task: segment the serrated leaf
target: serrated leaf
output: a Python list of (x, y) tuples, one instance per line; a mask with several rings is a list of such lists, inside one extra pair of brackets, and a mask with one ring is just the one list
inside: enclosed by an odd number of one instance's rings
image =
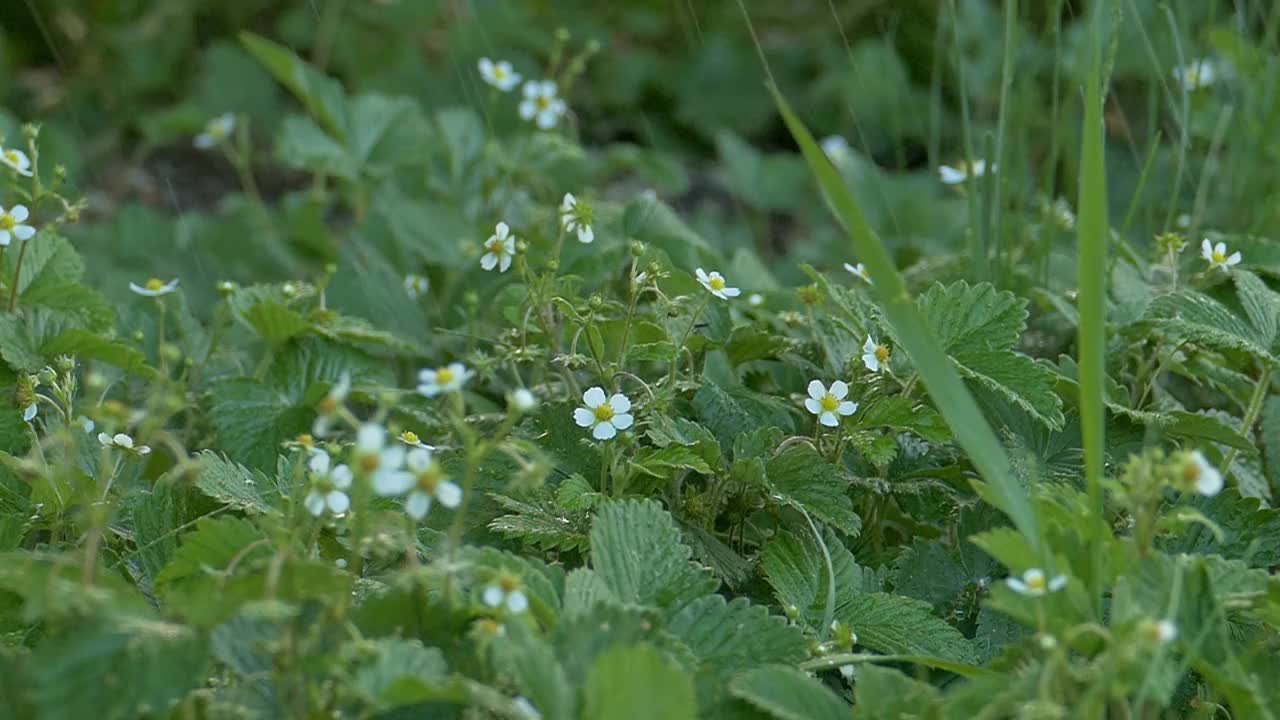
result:
[(836, 610), (836, 618), (856, 631), (861, 645), (881, 653), (935, 657), (957, 662), (970, 663), (976, 658), (972, 643), (955, 628), (932, 614), (929, 604), (915, 599), (884, 593), (869, 593), (843, 598)]
[(690, 561), (691, 550), (681, 542), (680, 534), (671, 517), (658, 503), (651, 501), (630, 501), (610, 503), (600, 508), (592, 525), (591, 542), (592, 567), (619, 601), (662, 608), (674, 613), (695, 599), (713, 591), (718, 583)]
[(43, 343), (39, 352), (47, 357), (55, 357), (59, 355), (72, 355), (81, 359), (96, 360), (109, 364), (126, 372), (152, 378), (157, 376), (158, 372), (146, 364), (146, 358), (140, 350), (122, 341), (103, 337), (87, 330), (72, 328)]
[(309, 113), (335, 138), (341, 142), (346, 140), (345, 122), (346, 102), (340, 83), (319, 72), (282, 46), (252, 33), (243, 32), (238, 36), (246, 48), (277, 80), (291, 91), (306, 107)]
[[(813, 535), (787, 532), (779, 535), (769, 542), (761, 559), (761, 567), (779, 602), (784, 607), (793, 606), (800, 611), (800, 617), (812, 630), (821, 630), (821, 621), (826, 611), (829, 590), (826, 560)], [(824, 541), (836, 575), (834, 593), (837, 604), (840, 598), (882, 590), (881, 584), (872, 571), (859, 566), (853, 556), (833, 532), (827, 532)]]
[(383, 638), (374, 642), (372, 649), (375, 657), (357, 671), (353, 680), (353, 688), (380, 707), (395, 707), (418, 702), (428, 697), (430, 686), (444, 681), (448, 668), (443, 653), (437, 648), (424, 647), (417, 639)]
[(669, 620), (667, 630), (684, 642), (703, 665), (718, 673), (769, 663), (792, 664), (804, 659), (808, 653), (808, 643), (801, 631), (778, 616), (771, 616), (765, 607), (751, 604), (746, 598), (739, 597), (727, 602), (721, 595), (708, 595), (690, 604)]
[(713, 470), (702, 457), (695, 453), (693, 449), (680, 445), (671, 445), (664, 448), (643, 448), (637, 452), (632, 461), (632, 469), (654, 477), (663, 478), (670, 478), (674, 470), (689, 470), (706, 475), (711, 475)]
[(778, 427), (789, 433), (794, 431), (794, 424), (789, 408), (776, 399), (739, 387), (724, 387), (705, 379), (691, 401), (700, 423), (710, 430), (723, 448), (732, 446), (736, 437), (762, 427)]
[(36, 373), (44, 364), (44, 360), (30, 335), (21, 315), (0, 315), (0, 357), (16, 371)]
[(274, 480), (262, 472), (250, 469), (228, 460), (212, 451), (204, 451), (198, 455), (200, 467), (194, 484), (206, 495), (219, 502), (248, 512), (275, 515), (280, 515), (281, 494)]
[(850, 706), (820, 682), (790, 667), (784, 666), (768, 666), (746, 671), (733, 678), (729, 685), (730, 693), (764, 711), (770, 716), (779, 720), (849, 720)]
[(616, 647), (598, 657), (588, 677), (584, 692), (583, 716), (595, 720), (651, 720), (658, 717), (667, 720), (696, 720), (697, 704), (693, 684), (687, 673), (666, 658), (650, 644)]
[(860, 428), (890, 427), (897, 430), (911, 432), (926, 440), (933, 442), (945, 442), (950, 439), (951, 433), (936, 411), (926, 405), (917, 404), (903, 394), (878, 397), (861, 405), (854, 419), (854, 426)]
[(567, 619), (587, 613), (602, 603), (616, 603), (616, 597), (600, 577), (590, 568), (579, 568), (569, 572), (566, 578), (563, 616)]
[(179, 585), (186, 581), (225, 571), (235, 563), (244, 563), (269, 554), (269, 549), (264, 545), (247, 550), (251, 545), (265, 537), (260, 529), (250, 521), (228, 515), (215, 518), (202, 518), (197, 522), (194, 530), (183, 535), (180, 540), (180, 545), (169, 563), (156, 578), (157, 589)]
[(1236, 350), (1250, 354), (1263, 361), (1272, 364), (1277, 361), (1271, 350), (1276, 338), (1274, 318), (1255, 306), (1259, 299), (1252, 292), (1258, 289), (1253, 281), (1245, 280), (1244, 287), (1252, 290), (1250, 304), (1263, 326), (1257, 327), (1247, 316), (1243, 317), (1220, 301), (1203, 293), (1187, 289), (1159, 296), (1152, 300), (1143, 317), (1167, 335), (1173, 343), (1192, 342), (1210, 347)]
[(855, 512), (848, 491), (851, 481), (843, 469), (828, 462), (809, 445), (794, 445), (766, 462), (766, 474), (771, 490), (786, 503), (792, 503), (803, 508), (814, 516), (838, 528), (847, 535), (856, 536), (861, 530), (861, 520)]
[(1218, 539), (1212, 530), (1200, 524), (1191, 524), (1183, 531), (1165, 538), (1161, 545), (1165, 552), (1173, 554), (1182, 553), (1204, 555), (1217, 554), (1229, 559), (1245, 560), (1251, 567), (1265, 568), (1280, 564), (1280, 509), (1262, 507), (1259, 499), (1242, 496), (1235, 488), (1228, 487), (1214, 497), (1190, 496), (1183, 498), (1184, 504), (1202, 514), (1222, 532), (1222, 540)]
[(210, 389), (209, 420), (217, 433), (220, 445), (235, 460), (257, 469), (268, 469), (274, 467), (282, 443), (310, 430), (314, 414), (312, 408), (294, 406), (282, 392), (251, 378), (238, 378), (214, 383)]
[(490, 494), (492, 498), (509, 513), (490, 520), (488, 527), (506, 537), (516, 539), (546, 550), (576, 551), (585, 549), (589, 543), (588, 533), (590, 526), (589, 517), (583, 512), (569, 511), (548, 498), (533, 498), (523, 501), (497, 494)]
[(897, 720), (908, 717), (930, 720), (940, 717), (940, 692), (930, 684), (912, 678), (897, 670), (868, 664), (858, 668), (855, 686), (855, 717), (859, 720)]

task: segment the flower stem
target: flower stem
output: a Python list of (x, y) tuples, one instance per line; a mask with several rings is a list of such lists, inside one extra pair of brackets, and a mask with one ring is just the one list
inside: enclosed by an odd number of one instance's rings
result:
[[(1271, 372), (1271, 367), (1267, 366), (1262, 372), (1249, 403), (1241, 428), (1241, 433), (1248, 438), (1261, 410), (1270, 388)], [(1223, 460), (1222, 469), (1224, 473), (1229, 473), (1238, 449), (1233, 446)]]
[(685, 345), (695, 326), (701, 314), (709, 301), (709, 294), (697, 307), (693, 313), (688, 326), (682, 336), (680, 342), (676, 344), (671, 366), (667, 380), (667, 386), (672, 392), (674, 397), (674, 385), (678, 368), (681, 350)]
[(9, 312), (14, 312), (16, 307), (20, 282), (20, 275), (29, 242), (23, 241), (16, 264), (13, 276), (8, 307)]

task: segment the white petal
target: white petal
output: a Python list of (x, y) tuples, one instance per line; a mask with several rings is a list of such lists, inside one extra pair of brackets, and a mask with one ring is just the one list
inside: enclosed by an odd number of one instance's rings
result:
[(551, 80), (545, 80), (541, 83), (540, 94), (546, 97), (554, 97), (557, 92), (557, 86), (555, 82)]
[(372, 423), (366, 423), (359, 428), (357, 435), (357, 440), (356, 445), (358, 449), (365, 451), (374, 451), (379, 450), (385, 445), (386, 431), (382, 426)]
[(709, 282), (709, 277), (705, 271), (699, 266), (696, 270), (695, 275), (698, 280), (704, 283)]
[(419, 371), (418, 376), (419, 382), (427, 384), (433, 384), (437, 382), (437, 371), (430, 369), (424, 369)]
[(576, 198), (570, 193), (565, 193), (560, 207), (562, 211), (567, 212), (573, 210), (576, 205)]
[(331, 459), (327, 452), (319, 451), (312, 454), (308, 461), (308, 467), (312, 473), (319, 475), (327, 474), (330, 468)]
[(478, 67), (481, 73), (487, 78), (492, 78), (494, 75), (494, 64), (490, 58), (483, 57), (478, 60)]
[(351, 486), (353, 477), (353, 472), (346, 464), (341, 464), (334, 468), (330, 475), (330, 480), (335, 487), (344, 490)]
[(23, 419), (27, 422), (31, 422), (36, 417), (38, 410), (37, 404), (33, 401), (31, 404), (27, 405), (23, 412)]
[(878, 357), (872, 352), (862, 355), (862, 359), (866, 368), (872, 372), (878, 372), (880, 368)]
[(839, 404), (837, 411), (839, 414), (844, 416), (851, 415), (858, 409), (858, 403), (848, 401), (844, 401)]
[(134, 448), (135, 452), (141, 455), (146, 455), (151, 452), (151, 448), (146, 445), (141, 445)]
[(524, 96), (531, 99), (536, 98), (539, 94), (539, 84), (535, 81), (527, 81), (522, 90)]
[(375, 492), (381, 496), (388, 497), (402, 494), (415, 484), (415, 479), (411, 474), (401, 471), (391, 471), (387, 472), (379, 472), (374, 475), (372, 482)]
[(11, 237), (9, 232), (5, 230), (0, 230), (0, 246), (8, 246), (11, 242)]
[(817, 400), (821, 400), (826, 395), (827, 390), (824, 384), (818, 380), (812, 380), (807, 389), (810, 398)]
[(738, 297), (740, 294), (740, 289), (735, 287), (727, 287), (722, 290), (723, 296), (729, 298)]
[(498, 239), (503, 240), (509, 235), (510, 229), (508, 225), (503, 221), (499, 221), (495, 227), (495, 235)]
[(504, 274), (510, 267), (512, 263), (512, 256), (509, 254), (504, 254), (501, 258), (499, 265), (499, 271)]
[(537, 113), (537, 107), (535, 102), (531, 100), (523, 100), (518, 107), (518, 113), (523, 120), (532, 120)]
[(830, 427), (835, 427), (839, 425), (839, 421), (837, 415), (833, 412), (828, 411), (822, 413), (819, 417), (820, 424)]
[(536, 124), (540, 129), (547, 130), (554, 128), (558, 121), (559, 116), (553, 109), (547, 109), (537, 114), (536, 119)]
[(29, 216), (29, 212), (27, 207), (23, 205), (16, 205), (10, 210), (10, 214), (13, 220), (20, 223), (26, 220)]
[(589, 427), (595, 423), (595, 414), (590, 409), (584, 408), (578, 408), (573, 411), (573, 416), (576, 424), (581, 427)]
[(499, 260), (496, 254), (491, 252), (483, 255), (480, 263), (483, 270), (488, 271), (492, 271), (497, 265)]
[(609, 400), (610, 407), (617, 414), (621, 414), (629, 412), (632, 406), (630, 400), (624, 395), (619, 393), (613, 395)]
[(1218, 242), (1214, 249), (1217, 254), (1225, 255), (1227, 250), (1225, 242)]
[(941, 165), (938, 170), (941, 181), (945, 184), (956, 184), (962, 182), (966, 179), (966, 174), (960, 170), (946, 165)]
[(420, 520), (427, 515), (430, 509), (431, 501), (430, 496), (423, 492), (416, 490), (410, 493), (405, 503), (405, 509), (407, 514), (416, 520)]
[(1229, 256), (1226, 260), (1226, 265), (1234, 265), (1239, 264), (1242, 260), (1242, 256), (1240, 252), (1236, 251)]
[(314, 516), (318, 516), (322, 514), (325, 508), (325, 499), (320, 493), (315, 490), (311, 490), (304, 499), (304, 504), (307, 510)]
[(104, 446), (112, 446), (113, 444), (111, 436), (104, 432), (98, 434), (98, 439), (100, 443)]
[(847, 383), (837, 380), (830, 387), (829, 391), (832, 396), (837, 399), (844, 399), (847, 395), (849, 389)]
[(1028, 586), (1022, 581), (1013, 577), (1006, 578), (1006, 584), (1013, 590), (1021, 594), (1028, 594)]
[(522, 592), (517, 591), (510, 593), (507, 597), (507, 608), (513, 613), (519, 614), (525, 612), (528, 608), (529, 604), (526, 595)]
[(405, 457), (407, 451), (405, 447), (398, 444), (387, 448), (382, 451), (379, 466), (382, 470), (398, 470), (403, 466)]
[(1211, 260), (1213, 256), (1213, 249), (1211, 241), (1207, 238), (1204, 238), (1201, 245), (1202, 251), (1202, 256), (1204, 259)]
[(132, 449), (134, 445), (134, 440), (129, 435), (122, 433), (118, 433), (112, 437), (112, 443), (117, 446), (128, 449)]
[(498, 585), (490, 585), (484, 591), (483, 596), (483, 600), (486, 605), (495, 608), (502, 604), (505, 594)]
[(812, 398), (805, 398), (804, 403), (805, 406), (808, 411), (813, 414), (818, 415), (822, 413), (822, 407), (820, 402)]
[(432, 465), (432, 455), (430, 451), (420, 448), (416, 448), (409, 452), (406, 458), (406, 466), (412, 471), (416, 473), (424, 472)]
[(592, 409), (598, 408), (605, 404), (607, 397), (603, 389), (597, 386), (588, 389), (583, 395), (583, 401), (586, 407)]
[(1048, 590), (1055, 592), (1061, 590), (1067, 584), (1068, 580), (1067, 575), (1057, 575), (1048, 584)]
[(595, 439), (602, 440), (607, 440), (616, 436), (617, 430), (613, 424), (608, 422), (601, 422), (594, 427), (592, 434)]
[(463, 493), (461, 487), (455, 483), (448, 481), (440, 483), (436, 489), (435, 495), (437, 500), (443, 505), (448, 508), (457, 508), (461, 502)]
[(580, 243), (589, 244), (594, 241), (594, 233), (593, 228), (589, 225), (584, 225), (578, 227), (577, 236)]
[(627, 413), (615, 415), (609, 422), (618, 430), (624, 430), (632, 426), (634, 419), (633, 415)]
[(421, 384), (417, 386), (417, 391), (418, 393), (427, 397), (434, 397), (440, 394), (441, 390), (440, 385), (433, 383), (428, 384)]
[(217, 143), (213, 136), (206, 133), (201, 133), (196, 136), (193, 141), (193, 146), (202, 150), (211, 148)]
[(350, 507), (350, 500), (346, 493), (339, 490), (333, 490), (328, 493), (325, 499), (326, 503), (331, 511), (335, 514), (344, 514)]

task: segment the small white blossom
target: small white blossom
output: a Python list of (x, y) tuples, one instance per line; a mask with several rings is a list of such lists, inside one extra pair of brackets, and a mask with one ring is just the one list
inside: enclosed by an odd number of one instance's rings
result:
[[(971, 178), (979, 178), (984, 176), (986, 172), (985, 161), (980, 159), (972, 163), (960, 162), (957, 167), (941, 165), (938, 170), (941, 181), (949, 185), (962, 183)], [(993, 164), (991, 168), (992, 173), (997, 172), (997, 166)]]
[(372, 423), (366, 423), (359, 428), (352, 458), (353, 469), (362, 476), (370, 478), (374, 490), (380, 494), (395, 494), (384, 492), (384, 488), (402, 487), (412, 482), (412, 477), (402, 469), (406, 453), (404, 446), (386, 444), (387, 431), (383, 426)]
[(482, 79), (490, 85), (505, 93), (511, 90), (520, 83), (522, 76), (514, 71), (510, 61), (501, 60), (496, 63), (484, 56), (478, 62), (478, 66)]
[(23, 205), (16, 205), (6, 211), (0, 206), (0, 246), (8, 246), (14, 238), (21, 241), (27, 241), (37, 233), (34, 227), (25, 223), (29, 216), (29, 210)]
[(820, 142), (820, 146), (826, 156), (833, 162), (837, 162), (845, 157), (848, 153), (849, 149), (849, 144), (843, 136), (833, 135), (824, 138)]
[(506, 272), (509, 268), (516, 251), (517, 238), (511, 234), (509, 226), (504, 222), (499, 222), (495, 227), (495, 234), (489, 237), (484, 243), (485, 253), (481, 259), (482, 270), (490, 271), (497, 267), (500, 272)]
[(1057, 592), (1067, 585), (1067, 575), (1058, 575), (1048, 581), (1042, 569), (1030, 568), (1023, 573), (1021, 579), (1012, 577), (1006, 579), (1006, 584), (1012, 589), (1020, 594), (1031, 597), (1039, 597), (1051, 592)]
[(503, 574), (496, 582), (486, 587), (482, 597), (485, 604), (493, 608), (504, 607), (516, 615), (525, 612), (529, 605), (528, 598), (522, 590), (519, 579), (509, 575)]
[(236, 125), (236, 116), (232, 113), (224, 113), (208, 121), (203, 131), (194, 138), (193, 145), (199, 149), (209, 149), (221, 144), (229, 138)]
[(104, 432), (98, 434), (98, 440), (104, 447), (122, 450), (142, 455), (150, 454), (151, 449), (147, 445), (139, 445), (136, 446), (132, 437), (123, 433), (118, 433), (113, 436)]
[(869, 334), (862, 348), (863, 352), (862, 359), (866, 368), (872, 372), (878, 372), (882, 369), (887, 369), (890, 356), (890, 350), (888, 346), (877, 343)]
[(336, 516), (346, 512), (350, 506), (350, 500), (346, 491), (352, 484), (353, 472), (344, 463), (331, 468), (332, 460), (328, 453), (323, 451), (314, 451), (308, 462), (311, 478), (311, 486), (303, 504), (311, 514), (318, 517), (327, 509)]
[(321, 401), (317, 409), (317, 416), (313, 424), (312, 434), (317, 437), (323, 437), (327, 435), (334, 419), (343, 406), (351, 390), (351, 381), (349, 373), (344, 372)]
[(556, 83), (550, 80), (539, 81), (530, 81), (525, 83), (523, 89), (524, 98), (519, 105), (518, 109), (520, 117), (527, 121), (532, 120), (543, 130), (551, 129), (557, 125), (561, 116), (568, 110), (564, 101), (557, 96), (558, 91)]
[(715, 271), (707, 273), (700, 267), (696, 269), (696, 276), (699, 283), (714, 296), (726, 300), (738, 296), (741, 292), (739, 288), (727, 286), (727, 281), (719, 272)]
[(1168, 619), (1164, 619), (1157, 621), (1147, 621), (1144, 625), (1144, 630), (1150, 640), (1153, 644), (1162, 645), (1172, 642), (1178, 637), (1178, 629), (1175, 623)]
[(150, 297), (157, 297), (169, 294), (175, 291), (179, 284), (179, 279), (173, 279), (167, 283), (157, 278), (151, 278), (143, 285), (139, 285), (130, 281), (129, 286), (130, 290), (139, 295)]
[(856, 277), (867, 282), (871, 282), (870, 278), (866, 271), (865, 267), (863, 263), (853, 264), (845, 262), (847, 263), (843, 263), (843, 268)]
[(805, 399), (804, 404), (807, 410), (818, 417), (820, 423), (829, 427), (835, 427), (839, 425), (839, 417), (853, 414), (859, 408), (857, 403), (845, 400), (849, 389), (846, 383), (838, 380), (832, 383), (829, 390), (821, 381), (815, 379), (807, 386), (809, 397)]
[(405, 503), (406, 513), (415, 520), (422, 520), (429, 512), (433, 501), (437, 501), (444, 506), (451, 509), (458, 507), (462, 498), (462, 488), (449, 479), (429, 449), (415, 448), (409, 452), (406, 461), (407, 477), (396, 476), (395, 482), (388, 482), (374, 489), (382, 496), (394, 496), (408, 492)]
[(757, 307), (763, 305), (764, 301), (764, 297), (759, 293), (753, 293), (748, 296), (748, 304), (752, 306)]
[(565, 193), (560, 209), (560, 219), (564, 231), (576, 234), (579, 241), (584, 244), (593, 243), (594, 235), (592, 224), (593, 212), (590, 206), (577, 200), (571, 193)]
[(1182, 476), (1188, 489), (1196, 492), (1204, 496), (1215, 496), (1224, 488), (1224, 480), (1220, 471), (1211, 465), (1200, 451), (1196, 450), (1189, 454), (1186, 461), (1182, 467)]
[(37, 403), (34, 400), (23, 409), (23, 417), (24, 421), (29, 423), (36, 417), (38, 410)]
[(1215, 63), (1208, 59), (1197, 59), (1183, 67), (1173, 68), (1173, 76), (1182, 86), (1185, 91), (1192, 92), (1207, 87), (1215, 83), (1218, 78), (1218, 74)]
[(31, 177), (33, 173), (30, 168), (32, 163), (29, 158), (23, 151), (13, 148), (0, 150), (0, 162), (14, 170), (22, 176)]
[(430, 285), (429, 280), (426, 276), (415, 274), (410, 274), (405, 276), (403, 283), (404, 290), (409, 297), (413, 299), (418, 299), (427, 293)]
[(78, 417), (76, 421), (83, 429), (87, 433), (92, 432), (96, 426), (93, 420), (83, 415)]
[(635, 419), (631, 413), (631, 402), (625, 395), (618, 393), (608, 398), (602, 387), (592, 387), (583, 394), (583, 406), (574, 410), (573, 417), (578, 426), (592, 428), (592, 436), (598, 440), (607, 440), (616, 436), (617, 432), (631, 427)]
[(1242, 261), (1242, 256), (1239, 250), (1228, 255), (1228, 248), (1224, 242), (1218, 242), (1215, 246), (1207, 237), (1202, 240), (1202, 256), (1209, 264), (1211, 269), (1220, 269), (1226, 272)]
[(533, 392), (525, 388), (519, 388), (512, 393), (510, 397), (510, 405), (520, 412), (526, 413), (536, 408), (538, 404), (538, 400)]
[(455, 361), (447, 366), (435, 369), (425, 369), (420, 371), (418, 376), (419, 382), (417, 389), (419, 393), (427, 397), (434, 397), (440, 394), (459, 391), (474, 374), (461, 363)]

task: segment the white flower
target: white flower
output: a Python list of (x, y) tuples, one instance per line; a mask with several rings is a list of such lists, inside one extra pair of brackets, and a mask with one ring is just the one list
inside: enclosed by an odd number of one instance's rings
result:
[(820, 141), (821, 148), (828, 158), (833, 162), (837, 162), (842, 159), (847, 155), (849, 148), (848, 142), (843, 136), (836, 135), (826, 137)]
[(1183, 67), (1173, 68), (1173, 76), (1182, 86), (1184, 90), (1191, 92), (1206, 87), (1215, 83), (1217, 79), (1216, 65), (1209, 59), (1198, 59)]
[(1178, 636), (1178, 629), (1175, 623), (1168, 619), (1163, 619), (1159, 621), (1147, 621), (1144, 625), (1143, 630), (1153, 644), (1162, 645), (1174, 641)]
[(1175, 225), (1182, 229), (1188, 229), (1191, 223), (1191, 215), (1184, 213), (1179, 215), (1175, 219)]
[(526, 413), (537, 407), (538, 400), (532, 391), (525, 388), (519, 388), (512, 393), (509, 399), (510, 405), (520, 412)]
[(631, 413), (631, 402), (627, 397), (619, 393), (607, 398), (604, 390), (600, 387), (592, 387), (583, 394), (583, 402), (585, 406), (575, 409), (573, 415), (576, 424), (583, 428), (592, 427), (592, 437), (599, 440), (607, 440), (613, 438), (619, 430), (625, 430), (633, 425), (634, 419)]
[(748, 296), (748, 304), (752, 306), (761, 306), (764, 302), (764, 297), (759, 293), (753, 293)]
[(1225, 272), (1229, 271), (1231, 267), (1240, 263), (1243, 258), (1239, 251), (1227, 255), (1228, 248), (1224, 242), (1218, 242), (1215, 246), (1207, 237), (1201, 241), (1202, 256), (1210, 265), (1210, 269), (1219, 268)]
[[(971, 177), (976, 178), (984, 177), (986, 170), (985, 161), (980, 159), (972, 163), (961, 162), (955, 167), (944, 165), (940, 166), (938, 170), (941, 181), (945, 184), (956, 184), (964, 182)], [(993, 165), (991, 170), (994, 174), (997, 170), (997, 166)]]
[(478, 61), (479, 71), (484, 81), (502, 92), (508, 92), (520, 83), (522, 76), (514, 71), (510, 62), (505, 60), (494, 62), (485, 56)]
[(565, 193), (560, 209), (560, 218), (563, 229), (567, 232), (576, 233), (579, 242), (586, 244), (592, 243), (594, 239), (594, 234), (592, 226), (593, 214), (592, 208), (585, 203), (581, 203), (570, 193)]
[(1182, 467), (1182, 476), (1187, 488), (1205, 496), (1215, 496), (1224, 488), (1224, 482), (1222, 474), (1210, 464), (1202, 453), (1197, 450), (1190, 453)]
[(96, 426), (93, 420), (83, 415), (77, 418), (76, 422), (81, 425), (85, 432), (88, 433), (92, 432)]
[(129, 285), (130, 290), (139, 295), (150, 297), (156, 297), (166, 295), (176, 291), (179, 283), (179, 279), (174, 279), (166, 283), (157, 278), (151, 278), (144, 285), (140, 285), (130, 282)]
[(346, 491), (352, 484), (353, 473), (347, 465), (341, 464), (331, 468), (331, 458), (325, 451), (315, 451), (307, 463), (311, 474), (311, 487), (304, 501), (304, 505), (313, 516), (319, 516), (327, 509), (335, 515), (341, 515), (349, 509), (350, 501)]
[(427, 397), (434, 397), (442, 393), (455, 392), (461, 389), (474, 373), (465, 367), (462, 363), (454, 362), (445, 367), (421, 370), (418, 375), (419, 383), (416, 391)]
[(482, 597), (485, 604), (493, 608), (506, 607), (506, 609), (515, 614), (523, 613), (529, 605), (527, 596), (523, 593), (519, 579), (513, 576), (502, 574), (495, 583), (486, 587)]
[(29, 216), (29, 210), (23, 205), (15, 205), (7, 212), (0, 206), (0, 246), (8, 246), (14, 238), (24, 242), (36, 234), (35, 228), (24, 223)]
[(416, 299), (421, 297), (426, 294), (429, 288), (429, 279), (422, 275), (414, 274), (410, 274), (405, 276), (403, 283), (403, 287), (410, 298)]
[(122, 433), (118, 433), (113, 436), (104, 432), (98, 434), (98, 440), (104, 447), (128, 451), (141, 455), (149, 454), (151, 449), (145, 445), (141, 445), (135, 446), (133, 438), (126, 434)]
[(405, 430), (396, 438), (401, 442), (411, 447), (434, 451), (436, 447), (422, 442), (417, 434), (411, 431)]
[(440, 465), (434, 459), (431, 451), (423, 448), (415, 448), (409, 452), (406, 461), (407, 472), (400, 472), (384, 476), (380, 481), (375, 478), (374, 489), (381, 496), (397, 496), (408, 492), (405, 504), (406, 513), (415, 520), (420, 520), (427, 515), (433, 501), (438, 501), (447, 508), (457, 508), (462, 498), (462, 489), (455, 483), (449, 480)]
[(739, 288), (733, 287), (727, 287), (727, 281), (719, 272), (715, 271), (707, 273), (700, 267), (696, 269), (696, 276), (700, 284), (713, 295), (722, 299), (729, 299), (738, 296), (741, 292)]
[(232, 113), (226, 113), (211, 119), (207, 122), (203, 132), (197, 135), (193, 142), (194, 146), (199, 149), (208, 149), (227, 141), (235, 127), (237, 117)]
[(407, 487), (412, 481), (412, 476), (402, 470), (406, 452), (404, 447), (400, 445), (386, 446), (386, 428), (373, 423), (366, 423), (359, 428), (352, 460), (355, 471), (365, 477), (369, 477), (374, 490), (380, 494), (395, 494), (395, 491), (383, 491), (389, 488)]
[(813, 380), (808, 386), (809, 397), (805, 399), (804, 404), (807, 410), (818, 417), (820, 423), (829, 427), (836, 427), (839, 423), (839, 416), (847, 416), (852, 414), (859, 408), (857, 403), (845, 400), (849, 389), (846, 383), (838, 380), (832, 383), (829, 390), (820, 380)]
[(11, 148), (9, 149), (0, 150), (0, 162), (10, 167), (23, 176), (30, 177), (34, 173), (30, 170), (31, 162), (27, 155), (21, 150)]
[(516, 250), (517, 237), (510, 234), (509, 226), (504, 222), (499, 222), (495, 227), (495, 234), (489, 237), (484, 244), (486, 252), (481, 259), (481, 265), (484, 270), (490, 271), (498, 266), (500, 272), (505, 272), (509, 269)]
[(555, 82), (550, 80), (539, 81), (530, 81), (525, 83), (523, 89), (524, 98), (519, 105), (518, 109), (520, 117), (527, 121), (534, 120), (539, 128), (546, 130), (555, 127), (561, 116), (568, 110), (565, 102), (557, 96), (557, 86)]
[(863, 352), (862, 359), (866, 368), (872, 372), (878, 372), (883, 368), (887, 369), (890, 356), (890, 350), (886, 345), (878, 344), (869, 334), (862, 348)]
[(1046, 577), (1043, 571), (1037, 568), (1032, 568), (1025, 571), (1020, 579), (1012, 577), (1006, 579), (1006, 584), (1012, 589), (1020, 594), (1031, 597), (1037, 597), (1042, 596), (1049, 592), (1056, 592), (1062, 589), (1067, 583), (1067, 576), (1063, 575), (1056, 576), (1051, 580), (1046, 581)]
[(866, 271), (865, 267), (863, 263), (853, 264), (845, 262), (847, 263), (843, 263), (843, 268), (856, 277), (867, 282), (871, 282), (870, 278)]
[(317, 409), (317, 416), (313, 424), (312, 434), (317, 437), (323, 437), (328, 434), (333, 419), (342, 407), (350, 392), (351, 382), (349, 373), (344, 372), (321, 401)]

